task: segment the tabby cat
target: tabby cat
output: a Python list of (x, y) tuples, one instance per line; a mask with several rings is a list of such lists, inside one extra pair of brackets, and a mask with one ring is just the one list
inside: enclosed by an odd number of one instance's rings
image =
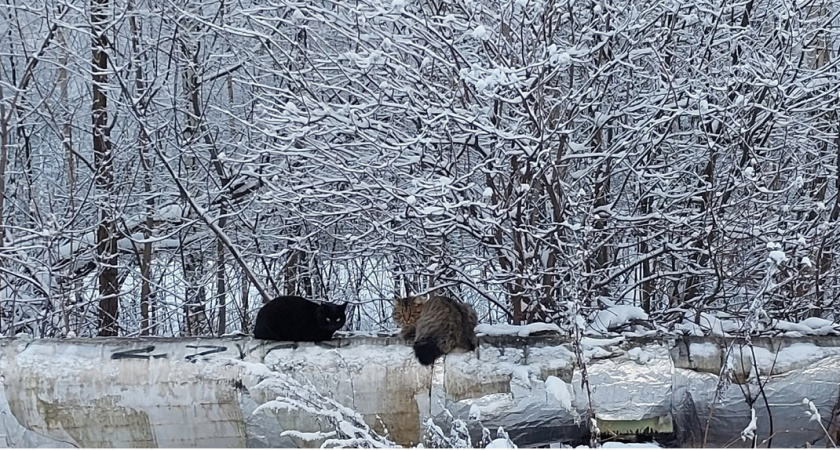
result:
[(415, 336), (415, 325), (420, 314), (424, 303), (420, 297), (409, 297), (405, 298), (394, 298), (393, 319), (401, 328), (400, 334), (402, 338), (413, 343)]
[[(457, 349), (472, 351), (477, 347), (477, 340), (474, 329), (477, 325), (477, 315), (472, 306), (458, 300), (447, 297), (433, 297), (424, 302), (416, 298), (409, 297), (395, 301), (395, 305), (400, 304), (404, 306), (400, 315), (401, 320), (397, 320), (397, 314), (395, 306), (395, 319), (401, 324), (403, 337), (410, 340), (409, 336), (413, 336), (413, 348), (415, 355), (421, 364), (427, 366), (433, 364), (436, 359)], [(405, 314), (406, 311), (415, 312), (419, 308), (419, 314)]]

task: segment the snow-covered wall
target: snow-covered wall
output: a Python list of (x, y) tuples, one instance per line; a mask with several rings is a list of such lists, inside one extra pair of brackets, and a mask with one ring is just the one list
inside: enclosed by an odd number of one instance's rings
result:
[[(257, 341), (247, 337), (211, 339), (115, 338), (49, 340), (1, 339), (0, 368), (5, 395), (0, 395), (0, 443), (12, 447), (137, 447), (223, 447), (312, 446), (324, 440), (307, 441), (298, 436), (280, 435), (288, 429), (308, 433), (331, 430), (329, 425), (316, 420), (318, 403), (313, 401), (306, 412), (260, 407), (274, 404), (290, 378), (314, 387), (319, 393), (357, 411), (374, 430), (405, 446), (420, 442), (425, 420), (431, 417), (446, 430), (450, 416), (465, 421), (477, 439), (483, 426), (493, 431), (501, 424), (519, 446), (581, 440), (586, 432), (585, 419), (590, 405), (571, 344), (561, 337), (484, 336), (476, 353), (450, 355), (432, 369), (418, 365), (404, 342), (394, 337), (353, 337), (320, 344), (299, 344)], [(840, 339), (834, 337), (754, 339), (755, 348), (703, 338), (651, 339), (585, 339), (582, 349), (592, 402), (603, 435), (630, 430), (672, 433), (684, 446), (718, 446), (740, 441), (741, 432), (750, 422), (750, 402), (754, 403), (758, 439), (770, 436), (770, 413), (773, 418), (773, 446), (799, 446), (826, 438), (818, 422), (810, 420), (804, 398), (809, 398), (827, 422), (838, 399), (840, 375)], [(732, 369), (727, 382), (718, 390), (718, 375), (725, 366)], [(711, 408), (716, 392), (723, 394), (718, 404)], [(759, 379), (764, 386), (764, 396), (757, 388)]]

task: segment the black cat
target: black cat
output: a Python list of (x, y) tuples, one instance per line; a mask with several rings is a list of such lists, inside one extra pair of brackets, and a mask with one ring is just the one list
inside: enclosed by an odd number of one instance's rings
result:
[(279, 296), (262, 306), (257, 315), (253, 336), (257, 339), (304, 342), (320, 342), (332, 339), (334, 332), (340, 329), (345, 323), (345, 314), (347, 303), (342, 304), (324, 303), (319, 304), (298, 296)]

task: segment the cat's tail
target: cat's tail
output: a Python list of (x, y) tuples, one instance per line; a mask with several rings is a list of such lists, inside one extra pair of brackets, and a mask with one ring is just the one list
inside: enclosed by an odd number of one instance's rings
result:
[(436, 359), (444, 354), (435, 339), (430, 337), (425, 337), (415, 341), (413, 347), (415, 355), (422, 365), (427, 366), (433, 364)]

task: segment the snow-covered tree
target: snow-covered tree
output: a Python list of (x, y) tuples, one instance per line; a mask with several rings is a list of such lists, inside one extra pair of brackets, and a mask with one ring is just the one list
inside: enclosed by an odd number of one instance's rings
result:
[(614, 303), (636, 303), (656, 318), (718, 310), (756, 318), (755, 306), (777, 318), (833, 317), (837, 302), (838, 136), (837, 6), (827, 2), (600, 1), (366, 0), (351, 3), (328, 0), (271, 3), (133, 0), (41, 0), (0, 4), (0, 168), (0, 333), (208, 335), (247, 327), (261, 302), (279, 293), (366, 303), (354, 311), (353, 327), (373, 328), (387, 319), (387, 300), (396, 294), (448, 293), (475, 303), (484, 320), (565, 321)]

